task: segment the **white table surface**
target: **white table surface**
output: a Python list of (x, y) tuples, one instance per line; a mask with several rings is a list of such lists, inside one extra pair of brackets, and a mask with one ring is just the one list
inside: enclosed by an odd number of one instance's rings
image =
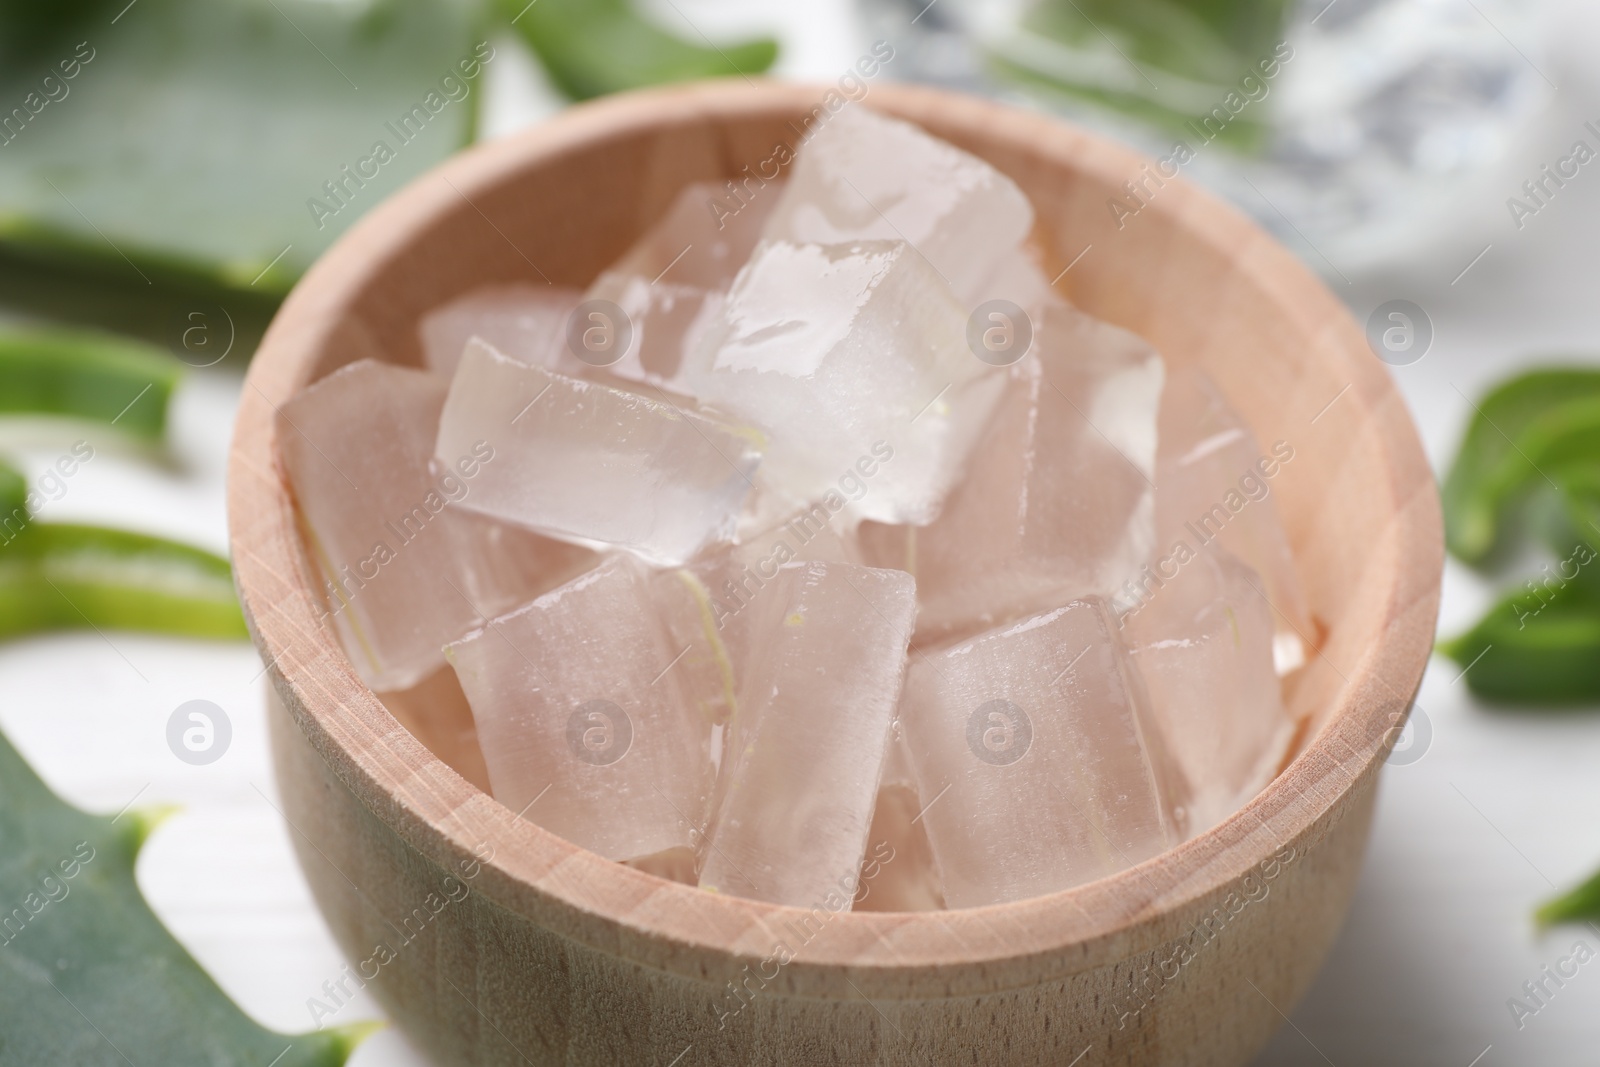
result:
[[(1515, 713), (1477, 706), (1451, 664), (1436, 657), (1420, 695), (1433, 735), (1422, 759), (1386, 769), (1371, 846), (1350, 917), (1318, 981), (1256, 1065), (1591, 1066), (1600, 963), (1592, 962), (1519, 1029), (1506, 1001), (1579, 939), (1600, 950), (1600, 937), (1581, 927), (1537, 935), (1528, 917), (1538, 900), (1600, 867), (1600, 714)], [(92, 632), (0, 644), (0, 726), (57, 792), (86, 809), (115, 812), (130, 800), (184, 806), (151, 839), (139, 864), (139, 882), (154, 909), (235, 1001), (265, 1025), (298, 1032), (314, 1025), (305, 1002), (344, 964), (308, 894), (278, 812), (264, 735), (260, 660), (246, 644), (214, 645)], [(1428, 311), (1437, 335), (1427, 357), (1395, 372), (1436, 467), (1450, 456), (1469, 404), (1490, 381), (1540, 354), (1600, 352), (1600, 310), (1593, 267), (1600, 244), (1600, 171), (1587, 167), (1550, 207), (1516, 231), (1503, 202), (1539, 165), (1563, 155), (1587, 118), (1600, 118), (1600, 90), (1584, 71), (1600, 20), (1570, 9), (1545, 67), (1563, 90), (1548, 119), (1525, 130), (1514, 156), (1461, 204), (1453, 232), (1384, 272), (1333, 283), (1359, 320), (1389, 298), (1411, 299)], [(97, 453), (46, 510), (47, 518), (109, 522), (225, 548), (224, 460), (241, 379), (225, 367), (193, 375), (176, 400), (172, 459), (158, 465), (94, 431), (0, 426), (0, 446), (37, 472), (85, 435)], [(786, 43), (781, 75), (831, 81), (862, 51), (845, 0), (801, 4), (665, 1), (650, 6), (666, 22), (687, 20), (720, 36), (748, 29), (779, 31)], [(235, 729), (229, 752), (209, 767), (177, 761), (165, 744), (165, 722), (179, 704), (198, 697), (223, 706)], [(539, 119), (557, 107), (533, 64), (515, 59), (492, 67), (490, 135)], [(1464, 627), (1488, 601), (1488, 588), (1452, 563), (1445, 576), (1443, 631)], [(424, 1062), (392, 1028), (373, 1036), (351, 1060), (358, 1067), (420, 1067)], [(330, 1021), (343, 1024), (382, 1015), (362, 994)], [(1489, 252), (1452, 283), (1486, 244)]]

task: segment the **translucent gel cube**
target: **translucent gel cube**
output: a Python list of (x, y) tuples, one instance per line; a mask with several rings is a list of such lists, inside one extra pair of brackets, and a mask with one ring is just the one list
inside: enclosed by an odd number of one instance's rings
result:
[(891, 722), (900, 696), (906, 646), (915, 609), (915, 583), (905, 573), (826, 563), (788, 563), (754, 599), (747, 663), (717, 791), (716, 813), (699, 884), (723, 893), (796, 906), (824, 906), (830, 894), (852, 895), (862, 867)]
[(684, 393), (679, 377), (685, 353), (693, 349), (721, 308), (724, 296), (757, 244), (762, 226), (781, 193), (782, 182), (761, 190), (747, 201), (733, 196), (725, 186), (699, 181), (684, 188), (663, 217), (591, 286), (584, 299), (611, 301), (626, 314), (630, 341), (620, 356), (603, 368), (604, 373)]
[(1287, 673), (1305, 662), (1304, 640), (1312, 638), (1313, 627), (1288, 542), (1271, 493), (1273, 479), (1294, 453), (1284, 442), (1277, 442), (1270, 451), (1263, 450), (1242, 418), (1228, 405), (1211, 379), (1200, 370), (1185, 369), (1172, 374), (1161, 405), (1156, 502), (1156, 559), (1151, 568), (1155, 578), (1143, 575), (1129, 595), (1134, 602), (1142, 598), (1163, 572), (1172, 568), (1184, 551), (1225, 550), (1249, 566), (1260, 578), (1258, 586), (1274, 609), (1275, 659), (1281, 673)]
[(659, 281), (711, 291), (726, 291), (757, 245), (764, 225), (787, 183), (772, 183), (752, 194), (735, 195), (724, 185), (699, 181), (686, 185), (663, 217), (645, 233), (609, 271), (618, 275), (641, 278), (652, 283)]
[(969, 303), (974, 308), (988, 301), (1005, 300), (1014, 304), (1028, 316), (1030, 323), (1040, 323), (1050, 303), (1060, 301), (1051, 284), (1026, 250), (1018, 250), (1003, 257), (977, 287)]
[(910, 755), (925, 810), (922, 816), (949, 907), (970, 907), (1023, 899), (1098, 879), (1151, 857), (1181, 839), (1185, 785), (1152, 722), (1140, 680), (1118, 640), (1105, 602), (1091, 597), (911, 660), (902, 711)]
[(861, 873), (863, 888), (858, 891), (854, 911), (930, 911), (944, 908), (944, 900), (927, 836), (920, 819), (922, 805), (913, 786), (893, 784), (886, 780), (878, 792)]
[(1199, 553), (1123, 620), (1123, 637), (1145, 682), (1155, 717), (1165, 733), (1175, 760), (1192, 786), (1189, 832), (1198, 833), (1221, 821), (1253, 796), (1275, 776), (1295, 728), (1284, 708), (1273, 662), (1272, 610), (1256, 589), (1259, 579), (1252, 570), (1223, 550)]
[(744, 647), (742, 622), (718, 600), (713, 586), (727, 573), (720, 563), (704, 562), (657, 571), (651, 575), (651, 591), (673, 646), (674, 668), (682, 677), (685, 690), (700, 716), (713, 727), (713, 760), (720, 760), (722, 738), (734, 712)]
[(686, 624), (676, 644), (686, 650), (684, 665), (701, 671), (706, 682), (698, 687), (713, 720), (721, 725), (731, 719), (748, 657), (752, 622), (760, 614), (754, 606), (779, 576), (781, 566), (790, 561), (835, 560), (839, 555), (826, 549), (824, 535), (803, 546), (789, 534), (761, 544), (717, 545), (683, 567), (660, 571), (656, 581), (690, 600), (699, 608), (699, 615), (691, 620), (687, 612), (683, 617)]
[(910, 243), (963, 302), (970, 299), (999, 260), (1019, 245), (1033, 226), (1033, 207), (1015, 183), (985, 162), (909, 124), (860, 107), (847, 107), (829, 118), (802, 144), (788, 184), (765, 228), (765, 237), (794, 243), (827, 244), (864, 240), (898, 240)]
[(415, 686), (405, 690), (376, 694), (389, 712), (422, 744), (464, 778), (486, 792), (491, 790), (487, 771), (470, 707), (453, 670), (447, 664)]
[(672, 636), (674, 601), (656, 598), (652, 574), (629, 555), (616, 554), (591, 571), (451, 644), (448, 656), (471, 705), (495, 797), (512, 810), (576, 844), (617, 861), (696, 847), (704, 827), (712, 779), (710, 724), (697, 708)]
[(476, 341), (470, 343), (450, 389), (439, 427), (437, 455), (452, 456), (474, 441), (485, 440), (504, 460), (487, 473), (466, 505), (489, 515), (574, 542), (622, 547), (653, 563), (672, 566), (688, 560), (709, 543), (729, 538), (760, 457), (758, 433), (652, 398), (519, 363)]
[(1163, 359), (1137, 336), (1094, 319), (1062, 303), (1052, 301), (1037, 327), (1032, 356), (1011, 367), (1004, 395), (971, 455), (966, 478), (950, 493), (938, 518), (924, 527), (865, 523), (857, 532), (864, 560), (872, 565), (902, 567), (916, 576), (922, 604), (917, 631), (918, 644), (971, 634), (1082, 594), (1112, 595), (1147, 559), (1153, 540), (1156, 423), (1164, 377)]
[(506, 459), (494, 456), (481, 437), (463, 438), (434, 461), (434, 443), (447, 386), (427, 372), (366, 360), (349, 365), (310, 386), (281, 406), (278, 418), (280, 453), (304, 523), (308, 546), (322, 575), (332, 623), (359, 674), (376, 690), (408, 690), (444, 665), (443, 646), (491, 616), (564, 580), (591, 561), (588, 551), (496, 522), (465, 508)]
[[(762, 244), (738, 277), (723, 312), (687, 365), (686, 386), (703, 401), (752, 421), (767, 431), (769, 443), (761, 478), (762, 490), (795, 506), (834, 498), (856, 518), (925, 523), (959, 477), (976, 430), (999, 395), (1001, 376), (971, 353), (965, 342), (965, 313), (923, 259), (901, 242), (874, 242), (841, 245)], [(970, 388), (979, 379), (991, 379), (987, 392)]]
[(774, 566), (793, 561), (860, 563), (851, 535), (842, 532), (830, 521), (833, 513), (821, 502), (786, 515), (783, 520), (764, 530), (741, 538), (733, 551), (740, 563), (752, 567), (760, 566), (765, 574)]
[(715, 546), (687, 565), (670, 572), (704, 602), (712, 634), (721, 647), (721, 654), (697, 644), (695, 653), (727, 664), (729, 674), (742, 678), (752, 620), (758, 613), (752, 606), (779, 576), (782, 566), (794, 562), (858, 563), (848, 538), (806, 514), (800, 514), (740, 543)]
[(534, 283), (514, 283), (477, 288), (427, 313), (418, 325), (426, 368), (447, 378), (453, 375), (469, 339), (476, 334), (502, 353), (523, 362), (572, 372), (574, 362), (563, 355), (568, 318), (584, 296), (579, 290)]
[(945, 906), (942, 887), (922, 818), (926, 802), (918, 793), (904, 723), (898, 716), (893, 724), (869, 836), (868, 855), (863, 865), (863, 878), (869, 885), (869, 892), (856, 903), (856, 911), (920, 911), (941, 909)]
[(679, 380), (685, 353), (698, 344), (722, 308), (723, 296), (719, 292), (662, 280), (653, 283), (644, 276), (607, 271), (590, 289), (585, 299), (605, 299), (619, 306), (627, 317), (629, 343), (616, 362), (604, 365), (603, 371), (620, 378), (652, 384), (680, 393), (687, 391)]

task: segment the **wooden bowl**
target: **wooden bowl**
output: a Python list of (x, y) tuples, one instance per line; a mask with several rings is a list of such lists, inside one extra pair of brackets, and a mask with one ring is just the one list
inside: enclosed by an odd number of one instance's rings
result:
[(743, 179), (794, 145), (822, 89), (731, 81), (629, 95), (574, 109), (520, 136), (475, 148), (414, 182), (351, 229), (296, 288), (268, 332), (245, 386), (230, 466), (232, 549), (243, 604), (278, 698), (271, 725), (283, 802), (311, 887), (353, 965), (347, 991), (366, 983), (415, 1042), (446, 1064), (743, 1064), (1241, 1064), (1261, 1047), (1308, 985), (1347, 910), (1370, 823), (1379, 769), (1416, 691), (1433, 639), (1442, 559), (1440, 518), (1432, 477), (1399, 394), (1342, 306), (1296, 259), (1237, 212), (1180, 180), (1146, 181), (1142, 207), (1130, 217), (1127, 183), (1155, 170), (1128, 150), (1045, 117), (926, 89), (874, 84), (863, 104), (916, 122), (1006, 171), (1033, 199), (1058, 287), (1086, 310), (1143, 334), (1176, 364), (1203, 364), (1265, 442), (1288, 441), (1295, 455), (1273, 482), (1319, 629), (1320, 650), (1287, 687), (1291, 708), (1308, 722), (1292, 764), (1260, 795), (1224, 824), (1131, 870), (1063, 892), (1002, 906), (939, 913), (815, 913), (711, 894), (604, 860), (518, 818), (476, 786), (483, 773), (449, 685), (384, 704), (361, 683), (326, 622), (278, 457), (273, 408), (338, 366), (364, 357), (419, 364), (416, 320), (426, 309), (480, 284), (524, 278), (584, 286), (693, 180)]

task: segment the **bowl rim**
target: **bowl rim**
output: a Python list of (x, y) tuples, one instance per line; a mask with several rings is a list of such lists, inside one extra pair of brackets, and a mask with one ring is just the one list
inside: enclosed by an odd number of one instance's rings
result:
[[(1265, 790), (1223, 823), (1134, 867), (1097, 881), (1041, 897), (978, 908), (926, 913), (845, 912), (828, 917), (826, 933), (792, 948), (785, 937), (812, 912), (708, 893), (610, 862), (519, 818), (462, 778), (407, 733), (356, 675), (321, 613), (276, 453), (273, 411), (309, 379), (310, 367), (371, 275), (371, 265), (404, 256), (408, 239), (527, 170), (610, 139), (642, 134), (670, 113), (719, 122), (809, 111), (830, 87), (732, 80), (652, 89), (579, 105), (521, 133), (472, 147), (415, 179), (366, 215), (314, 264), (277, 313), (248, 371), (229, 459), (229, 527), (240, 600), (273, 686), (309, 745), (369, 813), (446, 872), (481, 861), (474, 889), (500, 908), (557, 934), (646, 967), (716, 984), (786, 945), (785, 986), (792, 994), (834, 997), (928, 995), (932, 987), (913, 979), (935, 975), (938, 995), (1006, 989), (1111, 963), (1191, 928), (1171, 921), (1173, 912), (1238, 887), (1271, 858), (1325, 833), (1346, 797), (1375, 776), (1414, 697), (1432, 645), (1442, 567), (1442, 532), (1432, 476), (1398, 391), (1342, 305), (1302, 263), (1238, 211), (1180, 179), (1144, 210), (1226, 252), (1259, 287), (1300, 308), (1298, 316), (1329, 352), (1347, 358), (1353, 398), (1373, 421), (1387, 473), (1395, 549), (1371, 596), (1382, 598), (1386, 627), (1345, 671), (1321, 730)], [(869, 106), (906, 118), (1005, 136), (1047, 161), (1118, 185), (1148, 161), (1131, 150), (1054, 118), (932, 88), (887, 84), (872, 87)]]

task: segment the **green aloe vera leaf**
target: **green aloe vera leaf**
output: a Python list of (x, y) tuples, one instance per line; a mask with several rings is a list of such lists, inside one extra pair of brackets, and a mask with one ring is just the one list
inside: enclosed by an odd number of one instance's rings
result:
[(1542, 926), (1574, 922), (1591, 922), (1600, 918), (1600, 871), (1587, 880), (1570, 890), (1542, 903), (1535, 912), (1536, 921)]
[[(1553, 496), (1559, 498), (1570, 535), (1576, 537), (1589, 522), (1582, 514), (1583, 502), (1592, 492), (1581, 473), (1600, 457), (1600, 396), (1581, 396), (1549, 408), (1528, 422), (1515, 441), (1512, 451), (1483, 482), (1486, 498), (1497, 501), (1500, 538), (1495, 554), (1504, 553), (1517, 543), (1519, 532), (1529, 529), (1540, 531), (1542, 503)], [(1554, 532), (1547, 523), (1542, 531), (1547, 539)]]
[(1546, 548), (1559, 556), (1566, 555), (1577, 543), (1586, 543), (1576, 524), (1567, 478), (1564, 473), (1554, 484), (1533, 485), (1521, 509), (1523, 525)]
[[(49, 3), (41, 3), (36, 0), (0, 0), (0, 65), (6, 66), (35, 57), (43, 50), (59, 48), (62, 41), (91, 17), (110, 6), (111, 0), (55, 0)], [(116, 13), (114, 8), (104, 17), (108, 18)]]
[(0, 530), (7, 529), (6, 523), (24, 523), (28, 521), (27, 500), (27, 482), (23, 474), (4, 459), (0, 459)]
[(492, 47), (480, 43), (481, 11), (469, 0), (140, 0), (78, 21), (62, 54), (40, 50), (0, 74), (0, 119), (0, 248), (22, 258), (47, 259), (150, 291), (233, 293), (247, 300), (281, 297), (310, 262), (361, 212), (471, 139), (484, 60), (492, 60)]
[(228, 562), (204, 550), (147, 535), (84, 525), (29, 523), (18, 529), (7, 525), (0, 534), (0, 640), (53, 630), (82, 628), (119, 629), (211, 639), (243, 639), (249, 636), (237, 601)]
[[(1571, 465), (1557, 472), (1556, 479), (1561, 488), (1564, 513), (1569, 524), (1567, 540), (1582, 538), (1595, 545), (1600, 545), (1600, 456), (1596, 456), (1592, 464)], [(1559, 550), (1567, 548), (1569, 544), (1560, 543), (1550, 546)]]
[(143, 439), (158, 442), (164, 437), (170, 400), (183, 374), (183, 365), (165, 353), (138, 342), (78, 330), (0, 327), (0, 413), (51, 415), (96, 420)]
[(1524, 586), (1495, 605), (1466, 633), (1439, 643), (1439, 651), (1462, 665), (1467, 686), (1479, 696), (1492, 702), (1527, 705), (1573, 705), (1600, 701), (1600, 600), (1582, 581), (1555, 581)]
[(1566, 468), (1588, 465), (1600, 457), (1600, 394), (1574, 399), (1549, 409), (1528, 423), (1517, 441), (1516, 456), (1502, 467), (1500, 473), (1508, 486), (1514, 487), (1542, 482), (1559, 487), (1561, 475)]
[[(1034, 89), (1090, 100), (1176, 133), (1194, 148), (1214, 138), (1239, 151), (1254, 151), (1263, 143), (1270, 116), (1271, 79), (1265, 76), (1261, 64), (1276, 72), (1287, 14), (1286, 0), (1047, 0), (1039, 0), (1027, 8), (1012, 31), (989, 35), (984, 43), (987, 56), (1001, 77), (1025, 82)], [(1228, 119), (1203, 132), (1193, 127), (1220, 108)]]
[(1571, 366), (1546, 368), (1527, 372), (1500, 384), (1476, 404), (1461, 444), (1442, 486), (1442, 496), (1447, 548), (1462, 561), (1475, 565), (1488, 564), (1511, 539), (1514, 509), (1523, 489), (1543, 477), (1530, 461), (1524, 437), (1536, 423), (1567, 405), (1583, 405), (1600, 397), (1600, 369)]
[(535, 51), (558, 88), (575, 101), (657, 84), (728, 75), (752, 75), (766, 71), (776, 59), (778, 48), (775, 40), (761, 39), (723, 45), (685, 41), (641, 17), (627, 0), (497, 0), (500, 9)]
[(1570, 465), (1557, 470), (1551, 475), (1556, 487), (1536, 484), (1525, 507), (1526, 522), (1555, 559), (1544, 566), (1535, 580), (1573, 580), (1582, 583), (1594, 594), (1600, 595), (1600, 566), (1593, 565), (1600, 560), (1600, 462)]
[(140, 894), (133, 875), (136, 857), (155, 820), (150, 814), (132, 809), (111, 817), (83, 813), (58, 799), (0, 734), (0, 991), (0, 1067), (34, 1067), (46, 1063), (83, 1067), (125, 1067), (129, 1064), (175, 1067), (338, 1067), (369, 1028), (331, 1029), (299, 1036), (282, 1035), (260, 1027), (233, 1004), (159, 921)]
[(1062, 43), (1115, 47), (1130, 61), (1210, 84), (1227, 84), (1246, 72), (1242, 52), (1199, 13), (1174, 0), (1043, 0), (1032, 5), (1020, 20), (1024, 27)]
[(210, 332), (236, 363), (251, 356), (281, 301), (280, 293), (231, 290), (214, 281), (195, 280), (193, 284), (150, 285), (119, 260), (115, 265), (85, 262), (46, 248), (21, 249), (0, 244), (0, 304), (33, 320), (50, 320), (139, 338), (170, 351), (191, 366), (212, 365), (215, 355), (198, 352), (185, 343), (197, 316), (215, 328)]
[(1239, 47), (1270, 49), (1275, 42), (1282, 39), (1289, 13), (1295, 5), (1292, 0), (1178, 0), (1178, 2)]

